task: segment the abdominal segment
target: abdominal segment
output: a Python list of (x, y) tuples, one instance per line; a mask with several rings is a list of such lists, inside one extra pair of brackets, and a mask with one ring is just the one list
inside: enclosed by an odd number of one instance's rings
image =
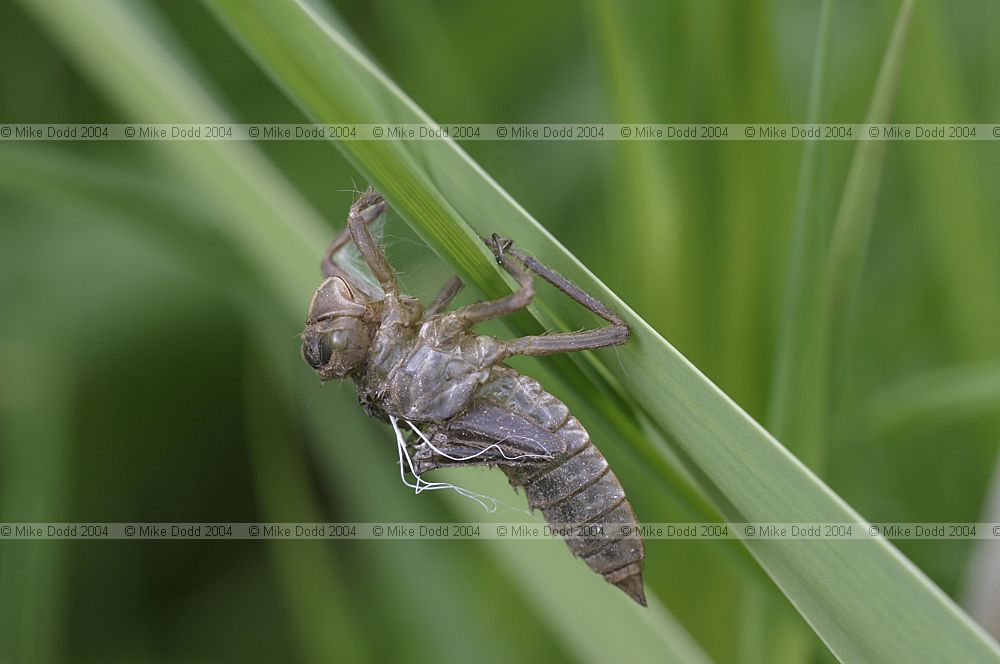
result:
[[(524, 488), (530, 508), (541, 510), (547, 522), (556, 527), (571, 525), (566, 541), (574, 555), (581, 557), (592, 569), (623, 590), (641, 604), (645, 605), (641, 574), (644, 551), (635, 516), (621, 485), (604, 457), (587, 437), (587, 442), (574, 452), (534, 468), (522, 467), (503, 468), (512, 485)], [(576, 419), (572, 417), (563, 428), (575, 435), (587, 435)]]
[(630, 595), (635, 601), (645, 605), (642, 577), (644, 551), (635, 516), (622, 487), (608, 463), (579, 422), (558, 399), (543, 390), (538, 382), (506, 367), (498, 367), (477, 393), (470, 407), (448, 424), (448, 437), (454, 445), (472, 444), (476, 441), (493, 441), (507, 452), (502, 455), (491, 455), (490, 464), (502, 468), (513, 486), (523, 488), (530, 508), (540, 510), (548, 523), (564, 532), (569, 549), (595, 571)]

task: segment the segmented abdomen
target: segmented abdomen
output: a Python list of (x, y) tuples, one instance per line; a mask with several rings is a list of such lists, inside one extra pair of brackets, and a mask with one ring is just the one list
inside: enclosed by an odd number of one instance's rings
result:
[(570, 550), (607, 580), (620, 588), (641, 604), (646, 604), (642, 581), (644, 550), (635, 515), (623, 489), (607, 461), (591, 440), (588, 433), (562, 402), (543, 390), (537, 381), (509, 370), (501, 375), (496, 372), (479, 396), (488, 399), (508, 412), (529, 421), (547, 433), (551, 442), (545, 445), (553, 454), (553, 458), (529, 464), (501, 465), (513, 486), (524, 488), (530, 508), (541, 510), (547, 522), (555, 526), (572, 525), (571, 531), (587, 537), (566, 537)]

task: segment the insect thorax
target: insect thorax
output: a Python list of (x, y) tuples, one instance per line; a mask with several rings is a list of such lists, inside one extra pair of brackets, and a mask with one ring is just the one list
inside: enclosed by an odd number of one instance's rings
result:
[(358, 385), (359, 396), (366, 408), (412, 421), (446, 421), (464, 410), (474, 396), (477, 388), (489, 378), (491, 366), (497, 362), (501, 351), (501, 343), (493, 337), (464, 333), (457, 335), (441, 334), (449, 322), (445, 314), (417, 324), (384, 323), (378, 330), (373, 341), (368, 370)]

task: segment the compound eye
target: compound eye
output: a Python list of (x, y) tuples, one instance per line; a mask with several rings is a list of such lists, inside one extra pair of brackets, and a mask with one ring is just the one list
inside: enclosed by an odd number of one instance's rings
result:
[[(348, 347), (349, 335), (346, 330), (336, 330), (331, 332), (324, 341), (324, 353), (326, 348), (336, 352), (343, 351)], [(328, 360), (328, 356), (324, 362)]]
[(321, 365), (326, 365), (331, 359), (333, 350), (332, 349), (328, 342), (328, 340), (325, 336), (320, 343)]
[(319, 369), (329, 362), (333, 351), (329, 345), (327, 335), (318, 338), (314, 336), (309, 338), (305, 339), (301, 348), (301, 355), (304, 361), (314, 369)]

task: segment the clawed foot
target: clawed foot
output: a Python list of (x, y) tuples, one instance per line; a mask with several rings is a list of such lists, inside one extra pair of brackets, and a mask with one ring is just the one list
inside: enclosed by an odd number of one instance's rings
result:
[(483, 240), (490, 248), (498, 263), (502, 262), (503, 255), (513, 246), (513, 241), (510, 239), (500, 237), (497, 233), (493, 233), (490, 239)]
[(370, 186), (354, 203), (351, 209), (352, 213), (358, 214), (364, 219), (366, 223), (370, 223), (380, 216), (386, 210), (387, 205), (382, 195)]

